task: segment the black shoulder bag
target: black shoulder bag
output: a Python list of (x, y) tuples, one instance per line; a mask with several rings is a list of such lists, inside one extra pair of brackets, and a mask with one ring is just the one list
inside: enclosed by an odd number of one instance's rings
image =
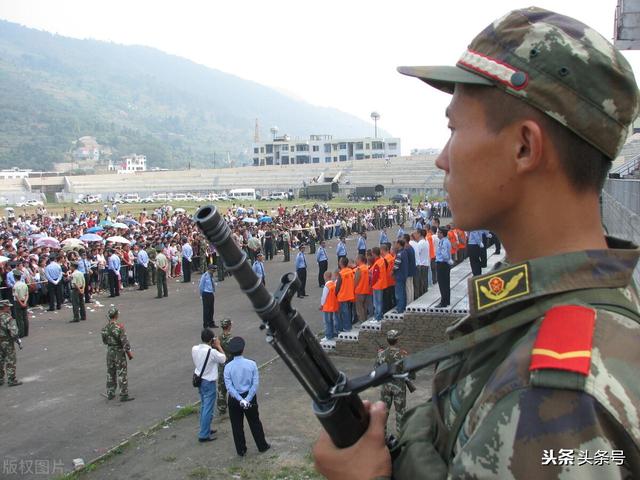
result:
[(211, 348), (209, 348), (209, 349), (206, 356), (205, 361), (202, 367), (200, 374), (193, 373), (192, 382), (193, 387), (197, 388), (200, 387), (202, 380), (202, 376), (206, 367), (211, 352)]

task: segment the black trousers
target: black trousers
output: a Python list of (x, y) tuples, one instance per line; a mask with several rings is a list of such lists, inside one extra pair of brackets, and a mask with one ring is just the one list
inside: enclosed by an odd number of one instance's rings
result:
[(91, 298), (90, 294), (91, 290), (90, 285), (91, 285), (90, 278), (90, 274), (85, 272), (84, 276), (85, 280), (85, 288), (84, 293), (85, 303), (86, 303), (90, 302)]
[(441, 296), (441, 301), (440, 303), (444, 306), (448, 306), (450, 303), (450, 265), (445, 262), (437, 262), (436, 265), (437, 266), (438, 284)]
[(265, 256), (265, 260), (272, 260), (273, 258), (273, 244), (272, 240), (265, 240), (264, 244), (264, 248), (265, 252), (264, 251)]
[(438, 283), (437, 272), (436, 262), (435, 259), (431, 259), (430, 263), (432, 275), (432, 282), (433, 284), (437, 284)]
[(182, 260), (182, 264), (183, 280), (186, 284), (191, 282), (191, 262), (190, 262), (183, 257)]
[(501, 252), (501, 244), (500, 240), (496, 234), (492, 232), (493, 239), (493, 243), (495, 246), (495, 253), (498, 254)]
[[(248, 424), (257, 447), (259, 451), (263, 451), (267, 449), (269, 445), (266, 441), (262, 424), (259, 417), (257, 395), (252, 399), (250, 407), (246, 410), (241, 407), (239, 401), (229, 395), (228, 402), (229, 415), (232, 429), (235, 447), (238, 454), (243, 456), (247, 449), (244, 432), (244, 417), (246, 416)], [(245, 393), (240, 395), (244, 398), (248, 394)]]
[(137, 270), (139, 290), (144, 290), (148, 288), (148, 268), (142, 265), (143, 264), (138, 264), (137, 266)]
[(203, 314), (203, 328), (213, 327), (214, 323), (214, 304), (215, 296), (213, 293), (205, 292), (202, 294)]
[(48, 286), (49, 306), (49, 310), (54, 310), (54, 308), (60, 309), (63, 302), (63, 286), (61, 282), (56, 285), (50, 282), (46, 285)]
[(467, 250), (471, 268), (472, 272), (474, 276), (482, 274), (482, 253), (483, 249), (486, 257), (486, 250), (478, 245), (472, 244), (467, 246)]
[(117, 274), (113, 270), (109, 270), (108, 275), (110, 294), (111, 297), (115, 296), (119, 296), (120, 291), (119, 286), (119, 282)]
[(167, 280), (167, 275), (165, 271), (159, 268), (156, 270), (157, 280), (156, 278), (157, 292), (157, 297), (168, 297)]
[(296, 273), (299, 279), (301, 284), (300, 289), (298, 292), (298, 297), (302, 297), (302, 296), (306, 295), (306, 285), (307, 269), (305, 268), (301, 268), (296, 270)]
[(324, 274), (327, 271), (328, 267), (328, 260), (318, 261), (319, 270), (318, 277), (318, 282), (320, 287), (322, 287), (325, 285)]

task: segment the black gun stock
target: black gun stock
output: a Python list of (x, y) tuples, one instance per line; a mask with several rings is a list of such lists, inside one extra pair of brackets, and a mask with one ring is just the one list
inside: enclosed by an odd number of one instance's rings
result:
[(250, 266), (246, 253), (240, 250), (233, 240), (229, 226), (213, 205), (200, 208), (194, 216), (195, 222), (210, 242), (215, 245), (217, 251), (223, 260), (226, 269), (232, 272), (243, 292), (247, 295), (266, 328), (267, 340), (280, 356), (313, 400), (313, 411), (337, 447), (343, 448), (353, 445), (363, 434), (368, 427), (369, 417), (360, 398), (354, 393), (348, 393), (341, 396), (336, 394), (347, 382), (346, 376), (337, 370), (300, 314), (291, 306), (291, 300), (301, 284), (294, 272), (284, 275), (274, 297), (268, 292)]

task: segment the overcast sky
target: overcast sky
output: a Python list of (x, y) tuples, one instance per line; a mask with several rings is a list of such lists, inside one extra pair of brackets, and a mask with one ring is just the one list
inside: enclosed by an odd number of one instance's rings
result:
[[(372, 0), (273, 1), (243, 0), (230, 1), (186, 0), (0, 0), (0, 18), (67, 36), (150, 46), (281, 90), (314, 104), (334, 107), (367, 120), (373, 110), (380, 112), (379, 126), (402, 139), (402, 151), (407, 154), (411, 148), (441, 147), (448, 136), (444, 114), (449, 97), (416, 80), (396, 73), (396, 66), (404, 65), (454, 64), (474, 36), (492, 21), (512, 9), (532, 5), (511, 0), (478, 1), (474, 0), (443, 1), (415, 0), (384, 1)], [(612, 39), (616, 0), (536, 0), (535, 5), (575, 17)], [(640, 53), (627, 51), (626, 55), (640, 79)], [(279, 125), (281, 132), (293, 131), (294, 126)], [(317, 132), (339, 135), (341, 132)]]

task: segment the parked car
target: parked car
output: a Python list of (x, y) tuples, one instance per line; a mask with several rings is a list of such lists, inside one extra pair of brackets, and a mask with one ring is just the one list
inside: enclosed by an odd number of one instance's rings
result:
[(392, 197), (391, 196), (391, 201), (395, 203), (410, 203), (410, 200), (407, 194), (397, 194)]
[(141, 199), (140, 202), (141, 203), (153, 203), (155, 201), (153, 197), (154, 196), (148, 196), (146, 197)]
[(269, 196), (269, 200), (288, 200), (289, 196), (287, 192), (282, 191), (280, 192), (274, 192)]
[(33, 200), (29, 200), (17, 203), (16, 206), (20, 207), (37, 206), (44, 206), (43, 202), (39, 200), (31, 199)]
[(126, 193), (128, 194), (124, 194), (121, 198), (122, 202), (127, 203), (140, 203), (140, 198), (138, 194), (136, 193)]
[(179, 194), (175, 194), (172, 199), (174, 201), (187, 201), (188, 199), (187, 195), (186, 194), (178, 193)]

